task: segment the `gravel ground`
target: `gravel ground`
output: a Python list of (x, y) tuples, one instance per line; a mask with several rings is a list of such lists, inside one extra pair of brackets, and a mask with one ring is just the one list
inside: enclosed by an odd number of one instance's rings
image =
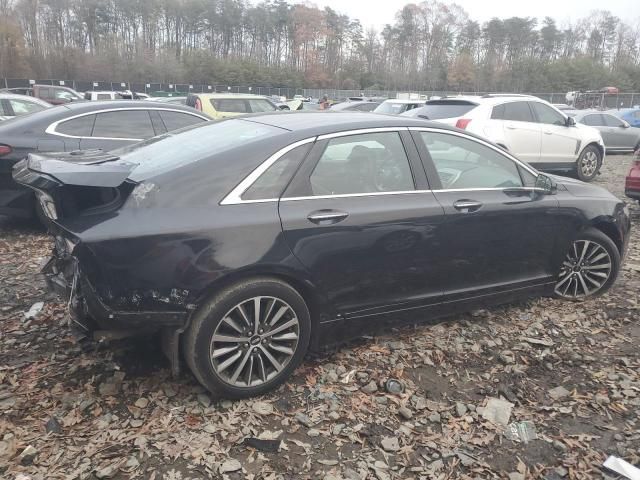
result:
[[(640, 243), (638, 229), (634, 230), (626, 263), (613, 290), (598, 299), (576, 304), (541, 298), (363, 338), (325, 356), (307, 359), (288, 383), (269, 396), (243, 401), (221, 401), (210, 398), (187, 371), (174, 380), (156, 341), (128, 339), (105, 345), (77, 341), (65, 327), (65, 305), (47, 293), (37, 273), (40, 260), (47, 255), (52, 242), (35, 228), (3, 220), (0, 229), (0, 477), (13, 480), (97, 478), (175, 480), (214, 478), (284, 479), (507, 478), (511, 480), (538, 478), (552, 480), (607, 477), (599, 467), (610, 453), (637, 465), (640, 461)], [(631, 156), (609, 156), (598, 182), (622, 198), (624, 177), (631, 162)], [(405, 391), (388, 393), (384, 386), (388, 379), (398, 379)], [(24, 315), (38, 301), (45, 306), (33, 319)], [(635, 225), (640, 219), (640, 208), (631, 206)], [(529, 433), (526, 443), (520, 436)]]

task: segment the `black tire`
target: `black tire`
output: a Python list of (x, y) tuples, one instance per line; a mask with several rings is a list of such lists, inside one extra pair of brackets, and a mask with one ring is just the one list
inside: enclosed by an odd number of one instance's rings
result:
[[(303, 298), (296, 290), (286, 283), (277, 279), (265, 277), (259, 277), (238, 282), (221, 291), (199, 308), (183, 338), (183, 350), (185, 359), (194, 375), (202, 385), (215, 395), (227, 398), (247, 398), (267, 392), (282, 384), (302, 361), (308, 349), (311, 331), (310, 313)], [(274, 376), (263, 383), (256, 385), (234, 385), (224, 378), (224, 374), (217, 372), (210, 351), (220, 351), (213, 348), (214, 335), (222, 328), (227, 328), (228, 322), (221, 326), (223, 319), (231, 317), (231, 313), (242, 303), (256, 297), (267, 297), (276, 298), (292, 309), (292, 314), (298, 319), (297, 336), (294, 352), (283, 366), (282, 370), (271, 372)], [(262, 357), (265, 364), (273, 368), (273, 364), (268, 364), (262, 352), (267, 346), (263, 348), (259, 341), (257, 344), (240, 342), (235, 353), (242, 351), (242, 359), (247, 353), (247, 348)], [(249, 370), (245, 375), (251, 378), (252, 374)], [(253, 368), (253, 359), (248, 357)]]
[(600, 169), (602, 162), (602, 154), (599, 148), (594, 145), (588, 145), (581, 153), (576, 163), (576, 175), (581, 181), (588, 182), (592, 181), (597, 175)]
[[(607, 292), (611, 287), (615, 281), (619, 273), (621, 260), (618, 248), (611, 238), (599, 230), (594, 228), (590, 228), (578, 234), (569, 247), (569, 250), (563, 260), (554, 290), (555, 296), (566, 300), (577, 301), (581, 301), (597, 297)], [(593, 281), (585, 277), (585, 284), (590, 288), (595, 289), (586, 295), (580, 296), (573, 296), (571, 290), (568, 295), (563, 295), (561, 291), (568, 285), (560, 283), (564, 280), (568, 282), (577, 282), (580, 280), (567, 280), (567, 272), (568, 268), (565, 264), (573, 254), (574, 245), (577, 245), (578, 256), (582, 254), (581, 246), (583, 246), (585, 241), (598, 245), (604, 249), (608, 255), (610, 260), (610, 270), (606, 279), (596, 290)], [(587, 265), (587, 268), (595, 268), (598, 262), (593, 262), (592, 265)], [(605, 270), (600, 269), (596, 270), (591, 270), (602, 274)], [(606, 264), (606, 258), (600, 262), (600, 265)], [(582, 275), (583, 271), (572, 272), (570, 272)], [(592, 258), (596, 258), (600, 255), (596, 252)], [(581, 288), (582, 282), (579, 282), (577, 288)], [(594, 277), (596, 282), (598, 281), (598, 277)]]

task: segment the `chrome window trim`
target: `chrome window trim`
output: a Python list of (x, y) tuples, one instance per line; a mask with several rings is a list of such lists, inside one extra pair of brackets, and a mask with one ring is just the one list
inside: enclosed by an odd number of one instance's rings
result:
[(537, 178), (539, 176), (539, 172), (538, 172), (518, 159), (507, 151), (488, 142), (478, 138), (472, 137), (463, 133), (454, 131), (427, 127), (409, 127), (409, 131), (424, 131), (457, 136), (479, 143), (490, 148), (511, 160), (526, 170)]
[(420, 194), (425, 193), (433, 193), (433, 190), (411, 190), (407, 191), (399, 191), (377, 192), (369, 192), (346, 194), (320, 195), (315, 196), (285, 197), (280, 199), (280, 202), (319, 199), (345, 198), (374, 196), (393, 195)]
[(295, 142), (277, 151), (264, 161), (257, 167), (226, 195), (220, 203), (220, 205), (225, 205), (247, 203), (262, 203), (272, 201), (276, 201), (279, 199), (269, 199), (243, 200), (241, 196), (266, 170), (285, 154), (299, 146), (314, 142), (317, 137), (312, 137)]
[(544, 191), (536, 187), (508, 187), (453, 189), (396, 191), (382, 192), (371, 192), (347, 194), (308, 196), (281, 198), (242, 200), (241, 196), (267, 169), (281, 157), (298, 146), (320, 140), (360, 134), (384, 132), (422, 131), (447, 134), (462, 137), (481, 144), (490, 148), (519, 165), (537, 178), (539, 173), (504, 150), (485, 141), (459, 132), (429, 127), (382, 127), (362, 129), (356, 129), (322, 135), (301, 140), (279, 150), (257, 167), (247, 176), (228, 194), (221, 200), (220, 205), (227, 205), (292, 201), (317, 199), (346, 198), (370, 196), (418, 194), (423, 193), (479, 191), (502, 191), (517, 188), (527, 191)]
[(62, 123), (89, 115), (94, 115), (102, 113), (125, 111), (135, 111), (139, 110), (146, 111), (168, 111), (182, 113), (198, 117), (206, 121), (209, 121), (209, 119), (199, 114), (177, 109), (157, 107), (137, 107), (139, 108), (123, 106), (122, 108), (111, 108), (82, 113), (58, 120), (52, 123), (45, 129), (45, 133), (66, 138), (81, 139), (113, 140), (120, 141), (141, 141), (145, 139), (141, 138), (104, 137), (82, 136), (70, 135), (62, 133), (56, 131), (57, 126)]
[(339, 132), (330, 133), (318, 136), (318, 140), (332, 139), (335, 138), (360, 134), (378, 133), (389, 132), (396, 132), (407, 131), (409, 127), (376, 127), (374, 128), (370, 128), (356, 129)]

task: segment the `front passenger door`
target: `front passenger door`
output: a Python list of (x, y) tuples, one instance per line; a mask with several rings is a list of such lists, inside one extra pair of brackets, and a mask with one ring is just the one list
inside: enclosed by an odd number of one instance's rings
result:
[(492, 295), (540, 285), (551, 280), (557, 267), (552, 259), (557, 236), (564, 227), (557, 220), (558, 204), (553, 195), (545, 195), (533, 190), (536, 172), (504, 155), (498, 148), (459, 134), (430, 131), (417, 131), (413, 134), (424, 158), (424, 163), (435, 197), (445, 210), (445, 223), (441, 228), (442, 243), (446, 246), (444, 272), (441, 279), (446, 301), (454, 301), (477, 296)]
[(535, 114), (538, 122), (541, 126), (542, 133), (541, 154), (540, 161), (543, 163), (551, 163), (555, 162), (566, 163), (574, 163), (579, 149), (579, 142), (578, 131), (575, 126), (567, 126), (565, 117), (554, 109), (540, 102), (529, 102)]

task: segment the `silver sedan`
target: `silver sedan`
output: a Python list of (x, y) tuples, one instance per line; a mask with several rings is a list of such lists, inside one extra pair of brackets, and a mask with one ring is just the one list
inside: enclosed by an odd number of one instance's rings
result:
[(632, 152), (640, 149), (640, 128), (631, 127), (627, 122), (604, 111), (583, 111), (565, 112), (574, 117), (575, 121), (595, 128), (599, 130), (605, 145), (607, 152)]

